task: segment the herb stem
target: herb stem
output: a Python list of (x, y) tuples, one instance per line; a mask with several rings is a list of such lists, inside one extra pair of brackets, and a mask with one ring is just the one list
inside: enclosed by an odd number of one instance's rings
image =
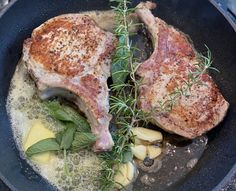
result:
[(67, 154), (67, 153), (66, 149), (63, 150), (64, 160), (64, 172), (66, 176), (70, 176), (70, 173), (68, 167)]
[[(125, 26), (125, 30), (128, 31), (127, 16), (127, 2), (128, 1), (124, 0), (124, 5), (123, 18), (123, 22)], [(129, 41), (129, 37), (126, 33), (126, 45), (129, 45), (127, 46), (129, 51), (130, 51)]]

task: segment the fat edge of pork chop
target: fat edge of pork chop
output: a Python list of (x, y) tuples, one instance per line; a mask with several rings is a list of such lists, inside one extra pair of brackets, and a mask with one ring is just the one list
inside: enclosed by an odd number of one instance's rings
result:
[(107, 85), (107, 79), (110, 75), (110, 69), (111, 55), (115, 47), (116, 40), (114, 35), (99, 28), (91, 18), (85, 15), (79, 14), (68, 14), (55, 17), (47, 21), (34, 30), (31, 37), (24, 42), (23, 51), (23, 58), (29, 72), (35, 81), (40, 92), (41, 98), (46, 98), (57, 95), (74, 95), (69, 96), (72, 100), (86, 116), (91, 126), (92, 132), (98, 136), (98, 138), (93, 148), (96, 152), (101, 151), (110, 150), (114, 144), (109, 129), (109, 123), (111, 119), (109, 112), (109, 91)]
[[(146, 25), (152, 39), (154, 50), (150, 58), (142, 63), (137, 72), (138, 75), (144, 79), (139, 90), (140, 102), (140, 107), (145, 111), (149, 112), (158, 107), (159, 101), (163, 102), (167, 100), (168, 95), (174, 91), (176, 87), (182, 87), (187, 80), (189, 72), (195, 68), (199, 59), (195, 50), (184, 34), (178, 31), (173, 27), (168, 25), (162, 20), (153, 16), (150, 10), (156, 7), (155, 3), (150, 2), (140, 3), (137, 7), (136, 12), (138, 16)], [(214, 127), (223, 120), (229, 106), (228, 102), (224, 98), (210, 76), (207, 74), (200, 75), (200, 77), (204, 85), (193, 85), (191, 89), (191, 95), (188, 97), (182, 96), (178, 98), (176, 103), (169, 113), (154, 112), (152, 122), (168, 132), (177, 134), (189, 138), (194, 138), (201, 135)]]

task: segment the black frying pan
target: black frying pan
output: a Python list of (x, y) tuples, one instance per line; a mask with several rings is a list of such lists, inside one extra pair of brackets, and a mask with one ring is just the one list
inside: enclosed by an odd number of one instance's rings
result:
[[(199, 162), (194, 168), (186, 177), (169, 187), (170, 190), (202, 191), (207, 190), (211, 190), (216, 187), (233, 167), (236, 161), (236, 116), (236, 34), (223, 16), (219, 13), (215, 7), (205, 0), (160, 0), (154, 14), (165, 20), (169, 24), (173, 25), (191, 37), (198, 51), (204, 51), (204, 44), (207, 44), (213, 53), (214, 65), (222, 72), (219, 74), (213, 74), (213, 77), (220, 88), (224, 96), (230, 103), (230, 108), (228, 114), (223, 122), (213, 130), (207, 134), (209, 141), (207, 148)], [(59, 14), (89, 10), (96, 10), (109, 9), (109, 4), (107, 0), (44, 0), (20, 0), (13, 1), (0, 17), (0, 117), (0, 178), (13, 190), (34, 191), (56, 190), (32, 170), (30, 166), (23, 160), (19, 157), (19, 153), (15, 146), (5, 106), (10, 82), (17, 63), (21, 55), (22, 46), (23, 40), (30, 36), (33, 29), (48, 19)], [(145, 190), (142, 186), (136, 186), (134, 190)], [(134, 1), (135, 5), (139, 1)]]

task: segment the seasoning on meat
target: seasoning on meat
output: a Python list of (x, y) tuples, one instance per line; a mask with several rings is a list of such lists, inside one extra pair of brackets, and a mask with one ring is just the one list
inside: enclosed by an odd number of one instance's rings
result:
[[(154, 50), (150, 58), (142, 63), (136, 74), (143, 78), (142, 84), (139, 89), (139, 93), (140, 97), (139, 104), (142, 109), (147, 112), (153, 111), (158, 105), (160, 101), (165, 102), (169, 94), (173, 92), (175, 88), (183, 86), (187, 80), (189, 72), (194, 69), (196, 62), (198, 62), (198, 57), (196, 52), (193, 47), (184, 34), (167, 24), (159, 18), (153, 16), (150, 10), (156, 7), (155, 3), (147, 2), (145, 3), (140, 3), (136, 12), (141, 20), (146, 24), (147, 28), (150, 33), (153, 44)], [(161, 128), (169, 132), (178, 134), (187, 138), (194, 138), (201, 135), (214, 127), (223, 120), (229, 106), (228, 102), (224, 98), (210, 76), (206, 74), (199, 76), (204, 85), (195, 84), (191, 89), (191, 96), (181, 96), (177, 99), (175, 104), (170, 112), (163, 113), (157, 112), (153, 112), (153, 123), (157, 125)]]
[(23, 59), (26, 63), (28, 69), (35, 81), (42, 97), (45, 98), (59, 94), (63, 94), (71, 99), (86, 115), (91, 126), (92, 132), (98, 136), (98, 140), (94, 146), (95, 151), (109, 150), (113, 145), (113, 141), (108, 128), (112, 116), (108, 114), (109, 107), (107, 80), (110, 74), (111, 55), (115, 47), (116, 39), (114, 35), (99, 28), (95, 22), (90, 17), (83, 14), (67, 14), (52, 18), (34, 30), (31, 38), (24, 41)]

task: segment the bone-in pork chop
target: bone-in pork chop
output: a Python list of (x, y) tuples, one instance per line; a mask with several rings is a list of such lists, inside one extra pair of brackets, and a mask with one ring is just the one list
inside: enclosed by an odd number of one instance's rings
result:
[(149, 9), (155, 8), (155, 4), (149, 2), (144, 3), (140, 3), (136, 12), (141, 20), (145, 23), (152, 39), (154, 50), (150, 58), (141, 64), (137, 72), (138, 75), (143, 79), (142, 84), (139, 90), (140, 102), (140, 106), (144, 111), (152, 113), (153, 120), (151, 121), (161, 128), (169, 132), (178, 134), (187, 138), (193, 138), (201, 135), (214, 127), (223, 120), (229, 105), (222, 95), (210, 76), (207, 74), (200, 75), (200, 78), (203, 84), (196, 84), (191, 87), (190, 96), (180, 96), (176, 98), (176, 102), (170, 112), (161, 112), (155, 109), (161, 104), (168, 100), (169, 95), (175, 91), (179, 87), (183, 87), (188, 78), (190, 71), (193, 71), (199, 61), (197, 54), (193, 47), (184, 34), (178, 31), (171, 26), (167, 25), (164, 21), (156, 17), (154, 17)]
[(114, 35), (99, 28), (95, 22), (88, 16), (80, 14), (67, 14), (52, 18), (34, 30), (31, 37), (24, 42), (23, 55), (23, 59), (26, 63), (28, 69), (35, 81), (40, 92), (41, 98), (46, 98), (53, 95), (64, 94), (72, 100), (80, 109), (86, 115), (91, 126), (92, 132), (98, 136), (98, 139), (94, 146), (94, 151), (102, 151), (111, 149), (113, 145), (113, 141), (108, 128), (111, 117), (108, 113), (109, 109), (107, 79), (110, 75), (111, 55), (115, 47), (116, 41)]

